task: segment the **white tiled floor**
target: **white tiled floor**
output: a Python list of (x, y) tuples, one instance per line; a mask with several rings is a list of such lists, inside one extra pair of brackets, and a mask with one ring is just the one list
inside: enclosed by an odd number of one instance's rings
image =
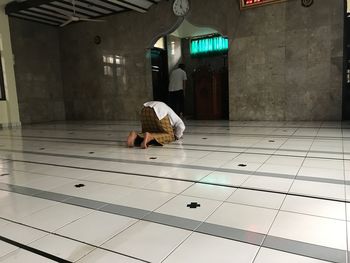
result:
[(204, 263), (219, 262), (226, 263), (235, 262), (239, 263), (252, 262), (257, 252), (259, 247), (251, 245), (219, 238), (209, 236), (201, 234), (194, 233), (163, 262), (168, 263), (188, 262), (199, 263)]
[(110, 240), (103, 245), (103, 247), (125, 254), (144, 259), (153, 262), (159, 262), (174, 250), (191, 232), (189, 231), (148, 222), (141, 221)]
[(280, 251), (265, 248), (261, 248), (261, 249), (254, 262), (255, 263), (276, 263), (285, 262), (306, 263), (324, 263), (327, 261), (323, 261), (315, 259), (309, 257), (305, 257), (293, 254), (287, 253)]
[[(287, 212), (280, 212), (277, 217), (269, 233), (270, 235), (309, 243), (343, 250), (347, 250), (346, 241), (346, 222), (344, 221), (299, 214)], [(314, 228), (317, 224), (318, 228)]]
[[(22, 128), (0, 130), (0, 243), (0, 262), (27, 263), (53, 262), (50, 256), (78, 263), (145, 262), (185, 263), (226, 262), (249, 263), (318, 263), (329, 262), (350, 263), (345, 254), (350, 248), (348, 240), (350, 216), (350, 125), (346, 123), (328, 122), (264, 122), (188, 121), (184, 139), (162, 147), (151, 147), (147, 150), (125, 148), (125, 138), (129, 130), (140, 128), (137, 122), (108, 122), (55, 123), (26, 126)], [(266, 237), (277, 238), (291, 245), (281, 248), (267, 247), (264, 242)], [(314, 248), (306, 253), (299, 245), (306, 244)], [(339, 255), (327, 261), (323, 250), (332, 251), (326, 255)], [(196, 201), (200, 206), (194, 209), (186, 206)], [(39, 256), (33, 249), (41, 250), (46, 256)], [(256, 242), (254, 237), (263, 238)]]
[(214, 224), (226, 226), (245, 230), (260, 233), (266, 234), (268, 231), (278, 211), (276, 210), (255, 207), (237, 204), (225, 203), (208, 218), (206, 222)]
[(102, 212), (96, 211), (96, 212), (81, 218), (71, 223), (56, 231), (59, 235), (66, 236), (78, 240), (92, 244), (98, 246), (134, 223), (138, 221), (131, 218), (110, 214)]

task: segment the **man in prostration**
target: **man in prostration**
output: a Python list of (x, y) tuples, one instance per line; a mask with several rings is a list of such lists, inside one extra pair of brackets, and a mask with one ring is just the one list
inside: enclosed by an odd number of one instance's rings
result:
[(131, 131), (127, 139), (127, 146), (132, 147), (136, 145), (140, 145), (144, 149), (145, 149), (152, 144), (161, 146), (179, 139), (183, 137), (183, 133), (185, 129), (185, 125), (181, 119), (169, 106), (162, 102), (156, 101), (150, 101), (143, 104), (143, 107), (141, 111), (141, 115), (142, 133), (136, 133), (135, 131)]

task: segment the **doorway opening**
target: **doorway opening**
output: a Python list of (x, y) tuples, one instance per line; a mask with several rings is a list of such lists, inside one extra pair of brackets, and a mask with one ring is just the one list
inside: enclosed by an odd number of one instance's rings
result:
[(184, 94), (184, 106), (185, 104), (184, 115), (186, 119), (203, 120), (227, 120), (229, 116), (228, 58), (228, 39), (224, 37), (217, 31), (211, 28), (196, 27), (185, 19), (180, 26), (173, 32), (165, 36), (160, 38), (151, 50), (152, 70), (152, 79), (154, 100), (158, 100), (169, 103), (168, 95), (169, 77), (173, 70), (178, 68), (178, 64), (184, 64), (187, 78)]

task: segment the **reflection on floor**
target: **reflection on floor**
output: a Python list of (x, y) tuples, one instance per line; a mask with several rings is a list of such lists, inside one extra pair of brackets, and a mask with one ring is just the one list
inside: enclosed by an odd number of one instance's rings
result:
[(331, 262), (348, 263), (348, 228), (350, 192), (350, 124), (331, 122), (229, 122), (225, 121), (197, 122), (188, 122), (184, 139), (163, 147), (151, 147), (146, 150), (126, 148), (124, 141), (129, 130), (137, 130), (139, 125), (134, 122), (55, 123), (26, 126), (21, 129), (0, 130), (0, 262), (77, 262), (81, 263), (142, 262), (221, 262), (249, 263), (314, 262)]

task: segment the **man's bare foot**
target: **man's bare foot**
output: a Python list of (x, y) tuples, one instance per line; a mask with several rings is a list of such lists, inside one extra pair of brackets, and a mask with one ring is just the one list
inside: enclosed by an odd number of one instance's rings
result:
[(137, 133), (134, 131), (130, 132), (130, 133), (127, 139), (127, 146), (130, 147), (134, 147), (134, 144), (137, 137)]
[(146, 132), (144, 135), (144, 139), (142, 143), (141, 144), (141, 148), (143, 149), (147, 149), (148, 145), (148, 144), (152, 139), (153, 141), (153, 137), (150, 133)]

